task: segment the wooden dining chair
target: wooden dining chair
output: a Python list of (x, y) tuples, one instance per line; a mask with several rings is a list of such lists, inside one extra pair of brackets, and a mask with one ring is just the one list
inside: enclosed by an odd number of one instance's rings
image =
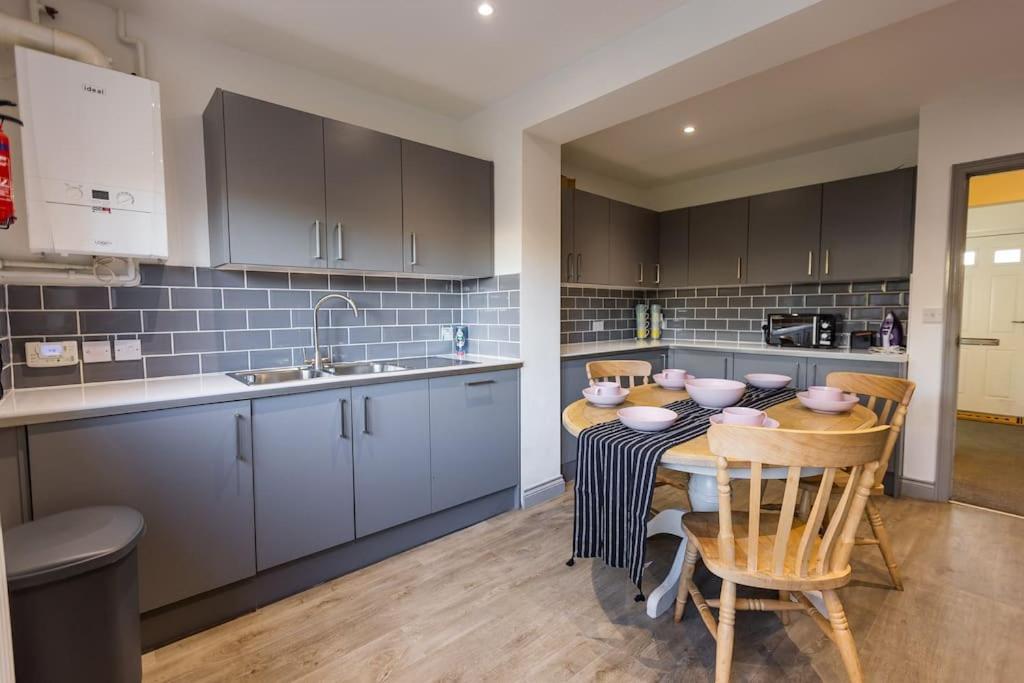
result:
[(628, 386), (633, 387), (650, 383), (652, 372), (651, 362), (639, 360), (600, 360), (588, 362), (586, 366), (588, 379), (591, 384), (600, 381), (617, 381), (625, 387), (624, 380), (628, 380)]
[[(877, 424), (888, 425), (890, 429), (878, 470), (870, 492), (871, 497), (884, 495), (883, 479), (902, 430), (908, 408), (916, 387), (913, 381), (886, 376), (847, 372), (833, 372), (826, 377), (827, 386), (840, 388), (845, 392), (854, 393), (866, 400), (865, 406), (877, 414), (878, 420)], [(858, 537), (855, 545), (874, 545), (879, 548), (895, 589), (903, 591), (903, 584), (889, 534), (885, 526), (878, 506), (869, 498), (864, 509), (873, 537)], [(803, 495), (800, 508), (802, 517), (806, 516), (817, 481), (807, 480), (802, 482)], [(839, 473), (834, 482), (834, 488), (838, 490), (845, 485), (846, 473)]]
[[(836, 590), (851, 581), (849, 559), (857, 530), (890, 430), (888, 426), (845, 432), (772, 430), (732, 425), (713, 425), (707, 434), (711, 451), (717, 456), (718, 512), (686, 513), (681, 520), (688, 542), (674, 615), (677, 623), (682, 617), (688, 595), (692, 597), (703, 622), (717, 641), (715, 681), (728, 681), (730, 676), (736, 610), (778, 611), (800, 610), (806, 612), (838, 648), (850, 681), (860, 682), (863, 678), (855, 643)], [(784, 468), (786, 472), (784, 499), (779, 513), (761, 509), (761, 480), (767, 468)], [(730, 460), (750, 463), (749, 511), (733, 512)], [(802, 468), (824, 468), (807, 521), (795, 515)], [(719, 599), (706, 599), (692, 581), (698, 556), (709, 571), (723, 580)], [(823, 520), (837, 473), (847, 471), (847, 483), (828, 524)], [(780, 591), (778, 599), (736, 598), (737, 585)], [(821, 590), (828, 615), (821, 613), (804, 593)], [(717, 623), (710, 609), (719, 608)]]

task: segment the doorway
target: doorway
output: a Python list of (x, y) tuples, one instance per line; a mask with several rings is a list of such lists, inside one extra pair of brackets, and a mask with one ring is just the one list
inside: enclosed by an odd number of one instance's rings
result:
[(955, 433), (950, 496), (951, 500), (1024, 516), (1024, 167), (970, 175), (964, 179), (967, 185), (965, 220), (952, 226), (961, 230), (962, 247), (957, 253), (960, 268), (959, 327), (957, 353)]

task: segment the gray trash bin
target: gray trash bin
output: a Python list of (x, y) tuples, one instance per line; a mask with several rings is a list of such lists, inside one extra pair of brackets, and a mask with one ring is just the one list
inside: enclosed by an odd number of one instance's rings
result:
[(51, 681), (93, 681), (116, 682), (141, 680), (141, 656), (136, 545), (145, 528), (141, 514), (131, 508), (107, 506), (78, 509), (53, 515), (5, 531), (3, 535), (10, 602), (16, 678), (19, 682)]

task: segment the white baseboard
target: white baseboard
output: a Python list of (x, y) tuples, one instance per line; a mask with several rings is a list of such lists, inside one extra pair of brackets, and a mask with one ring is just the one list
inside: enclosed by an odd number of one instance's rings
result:
[(900, 496), (933, 501), (939, 500), (935, 483), (905, 478), (901, 478), (900, 483)]
[(528, 508), (540, 504), (557, 497), (565, 491), (565, 482), (562, 476), (559, 476), (550, 480), (524, 490), (522, 497), (522, 504), (523, 508)]

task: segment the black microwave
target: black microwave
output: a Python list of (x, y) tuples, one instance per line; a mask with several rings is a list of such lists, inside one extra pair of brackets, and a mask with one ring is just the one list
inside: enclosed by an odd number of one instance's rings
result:
[(768, 345), (798, 347), (833, 348), (837, 342), (836, 316), (828, 314), (817, 314), (781, 313), (779, 314), (770, 314), (764, 327), (765, 341)]

